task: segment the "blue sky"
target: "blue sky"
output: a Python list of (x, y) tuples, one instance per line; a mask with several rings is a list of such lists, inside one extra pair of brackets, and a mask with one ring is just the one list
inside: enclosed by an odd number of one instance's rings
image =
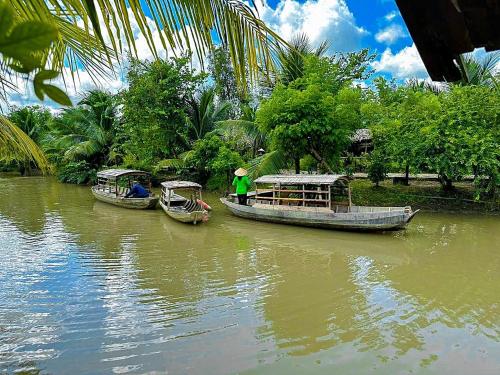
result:
[[(328, 53), (356, 51), (362, 48), (369, 48), (372, 53), (378, 53), (372, 67), (376, 74), (403, 81), (411, 78), (428, 79), (426, 71), (396, 5), (394, 0), (255, 0), (261, 18), (284, 38), (288, 39), (298, 32), (306, 33), (314, 44), (318, 44), (325, 40), (329, 41), (331, 47)], [(32, 91), (31, 85), (20, 82), (19, 93), (10, 94), (10, 102), (13, 106), (39, 103)], [(85, 71), (79, 71), (80, 80), (75, 87), (67, 87), (68, 93), (75, 103), (84, 91), (97, 86)], [(153, 57), (137, 26), (136, 42), (139, 58), (148, 59)], [(115, 92), (126, 86), (122, 74), (106, 82), (100, 82), (101, 88)], [(49, 106), (56, 107), (55, 103), (45, 102)], [(55, 83), (62, 87), (62, 80)]]

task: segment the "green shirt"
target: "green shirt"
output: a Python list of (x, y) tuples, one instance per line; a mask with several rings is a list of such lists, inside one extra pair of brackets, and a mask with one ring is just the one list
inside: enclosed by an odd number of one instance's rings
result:
[(240, 179), (236, 176), (233, 181), (232, 185), (237, 187), (236, 188), (236, 194), (247, 194), (248, 190), (248, 189), (251, 185), (251, 183), (248, 177), (244, 176)]

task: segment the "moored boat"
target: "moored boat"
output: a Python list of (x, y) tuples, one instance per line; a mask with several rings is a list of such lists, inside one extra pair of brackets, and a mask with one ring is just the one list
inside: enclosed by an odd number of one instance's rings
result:
[[(167, 215), (176, 220), (185, 223), (191, 223), (195, 224), (208, 221), (209, 217), (208, 209), (211, 207), (202, 201), (201, 190), (202, 186), (194, 182), (184, 181), (169, 181), (162, 183), (162, 190), (161, 194), (160, 205)], [(189, 193), (189, 198), (187, 198), (182, 195), (175, 193), (179, 190), (185, 191)]]
[(412, 211), (411, 207), (379, 207), (357, 206), (352, 204), (349, 180), (345, 175), (267, 175), (254, 180), (257, 185), (256, 191), (249, 194), (248, 205), (240, 205), (236, 202), (235, 195), (231, 195), (227, 198), (221, 198), (221, 202), (235, 215), (240, 217), (263, 221), (331, 229), (369, 231), (391, 230), (402, 229), (409, 223), (418, 211)]
[[(118, 169), (110, 169), (97, 172), (98, 184), (92, 187), (92, 193), (97, 200), (108, 203), (127, 208), (140, 209), (151, 209), (156, 207), (159, 197), (151, 192), (151, 184), (150, 173), (138, 170)], [(149, 197), (139, 198), (125, 197), (130, 190), (134, 180), (139, 180), (147, 185), (149, 193)]]

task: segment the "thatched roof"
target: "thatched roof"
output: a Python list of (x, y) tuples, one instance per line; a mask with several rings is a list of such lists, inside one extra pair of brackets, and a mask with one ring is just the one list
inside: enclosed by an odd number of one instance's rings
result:
[(118, 177), (129, 175), (143, 176), (147, 176), (151, 175), (147, 172), (142, 171), (138, 170), (124, 169), (107, 169), (109, 170), (98, 171), (97, 176), (101, 178), (114, 179)]
[(500, 0), (396, 0), (398, 6), (428, 72), (431, 78), (436, 81), (458, 81), (461, 77), (460, 71), (454, 61), (461, 54), (473, 51), (476, 48), (484, 47), (487, 51), (500, 50)]
[(255, 180), (255, 183), (270, 184), (293, 185), (331, 185), (335, 183), (339, 179), (347, 180), (347, 176), (343, 175), (324, 175), (302, 174), (296, 174), (294, 175), (268, 175), (260, 177)]
[(201, 185), (197, 183), (188, 181), (168, 181), (166, 182), (162, 182), (161, 184), (164, 188), (169, 189), (175, 189), (192, 188), (201, 189)]
[(350, 138), (352, 142), (361, 142), (368, 141), (372, 140), (372, 134), (371, 130), (367, 128), (362, 128), (364, 129), (359, 129), (355, 131), (355, 132)]

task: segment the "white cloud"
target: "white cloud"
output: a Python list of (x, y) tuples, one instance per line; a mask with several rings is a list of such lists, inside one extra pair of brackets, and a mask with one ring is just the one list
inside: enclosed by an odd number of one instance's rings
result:
[(280, 0), (275, 9), (271, 8), (264, 0), (263, 4), (256, 2), (260, 15), (264, 22), (286, 40), (290, 40), (295, 35), (299, 33), (304, 33), (308, 35), (312, 43), (317, 45), (325, 40), (329, 41), (331, 52), (338, 51), (351, 51), (360, 47), (362, 37), (369, 33), (364, 29), (356, 25), (355, 19), (344, 0), (307, 0), (303, 3), (296, 0)]
[(372, 66), (376, 72), (383, 72), (392, 74), (392, 76), (399, 79), (420, 78), (424, 78), (429, 77), (416, 47), (414, 43), (412, 46), (406, 47), (394, 54), (390, 48), (387, 48), (382, 54), (380, 60), (372, 62)]
[(401, 25), (397, 24), (393, 24), (379, 31), (375, 36), (376, 42), (383, 43), (389, 45), (395, 43), (399, 39), (405, 37), (406, 35)]
[(397, 11), (393, 11), (389, 13), (384, 16), (385, 19), (390, 22), (391, 21), (395, 18), (397, 17), (398, 13)]
[[(130, 49), (124, 45), (124, 51), (119, 61), (115, 61), (113, 67), (113, 72), (108, 72), (109, 77), (94, 77), (87, 71), (81, 68), (77, 69), (74, 73), (75, 80), (73, 80), (70, 68), (64, 68), (63, 74), (58, 77), (50, 83), (64, 89), (74, 104), (78, 102), (86, 91), (93, 89), (102, 89), (114, 93), (126, 87), (124, 66), (126, 57)], [(32, 105), (36, 104), (48, 106), (52, 109), (61, 107), (47, 98), (42, 102), (37, 98), (34, 92), (32, 83), (19, 78), (13, 82), (16, 87), (16, 91), (8, 90), (9, 102), (9, 106)], [(154, 56), (150, 49), (145, 37), (142, 33), (132, 11), (128, 9), (130, 22), (134, 38), (137, 56), (141, 60), (153, 60)], [(162, 47), (160, 33), (153, 20), (148, 17), (147, 20), (158, 55), (161, 58), (171, 57), (181, 55), (182, 51), (178, 48), (175, 51), (170, 47), (166, 49)], [(110, 46), (112, 41), (106, 31), (105, 25), (101, 18), (101, 26), (104, 40)], [(201, 65), (197, 57), (194, 53), (191, 65), (193, 69), (199, 71)], [(120, 37), (122, 41), (126, 40), (121, 27), (119, 27)], [(79, 24), (82, 28), (84, 23), (80, 20)], [(5, 111), (7, 108), (0, 108)], [(101, 17), (101, 12), (97, 13)]]

